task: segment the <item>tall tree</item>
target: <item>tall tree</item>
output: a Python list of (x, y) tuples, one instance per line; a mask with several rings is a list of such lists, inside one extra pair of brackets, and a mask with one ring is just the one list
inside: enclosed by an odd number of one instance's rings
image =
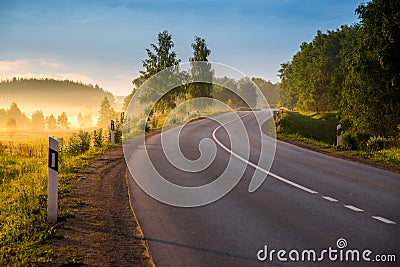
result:
[[(203, 82), (198, 82), (192, 83), (188, 85), (187, 94), (187, 99), (194, 99), (200, 97), (205, 97), (210, 98), (211, 96), (213, 77), (214, 74), (210, 63), (195, 63), (200, 61), (204, 62), (208, 62), (208, 57), (211, 53), (211, 51), (207, 46), (205, 39), (195, 36), (195, 41), (191, 44), (193, 51), (193, 57), (190, 58), (191, 66), (190, 73), (193, 80), (201, 81)], [(204, 107), (209, 103), (206, 101), (202, 101), (198, 104), (202, 106), (200, 107)]]
[(51, 131), (55, 130), (57, 127), (57, 121), (54, 115), (53, 114), (51, 115), (46, 117), (46, 121), (47, 129)]
[(256, 87), (250, 78), (246, 77), (241, 79), (238, 82), (238, 93), (244, 102), (243, 103), (243, 107), (246, 107), (255, 108), (257, 103), (257, 98), (258, 96), (256, 92)]
[(97, 125), (100, 128), (108, 128), (110, 124), (110, 121), (116, 117), (116, 113), (114, 109), (112, 107), (107, 97), (104, 97), (100, 105), (99, 115)]
[(0, 127), (4, 126), (5, 122), (7, 121), (7, 113), (5, 109), (3, 108), (1, 109), (0, 110)]
[(66, 113), (64, 112), (62, 112), (62, 114), (58, 116), (57, 121), (57, 125), (58, 123), (59, 128), (69, 129), (70, 127), (70, 123), (68, 121), (68, 117)]
[(83, 116), (80, 112), (77, 117), (77, 120), (80, 128), (83, 129), (87, 128), (92, 127), (93, 122), (91, 116), (88, 114), (84, 114)]
[(291, 62), (286, 62), (288, 63), (283, 63), (281, 64), (281, 68), (278, 72), (278, 76), (280, 77), (281, 81), (278, 85), (278, 92), (277, 90), (280, 105), (292, 110), (295, 106), (297, 102), (297, 92), (296, 88), (293, 84), (293, 79), (291, 79), (292, 75), (292, 69)]
[(349, 119), (355, 129), (361, 132), (378, 135), (395, 136), (400, 124), (400, 1), (394, 0), (374, 0), (366, 4), (362, 4), (355, 10), (361, 21), (360, 29), (347, 40), (344, 52), (344, 61), (342, 74), (344, 75), (342, 84), (343, 88), (341, 96), (341, 110), (343, 115)]
[(281, 64), (282, 68), (278, 71), (281, 79), (280, 87), (278, 92), (281, 104), (291, 108), (295, 107), (302, 110), (313, 111), (327, 111), (337, 109), (338, 88), (335, 84), (335, 80), (342, 60), (341, 53), (344, 40), (352, 27), (343, 26), (335, 31), (328, 31), (325, 33), (318, 31), (312, 42), (308, 43), (305, 42), (301, 44), (300, 49), (293, 57), (291, 62)]
[(18, 128), (25, 128), (29, 127), (30, 122), (26, 115), (21, 111), (16, 103), (12, 103), (6, 113), (7, 113), (7, 117), (10, 118), (14, 119), (16, 121), (16, 125), (18, 125)]
[(31, 124), (31, 128), (34, 130), (43, 130), (45, 125), (45, 119), (42, 111), (40, 110), (41, 111), (36, 111), (32, 113)]
[(172, 90), (165, 94), (163, 92), (171, 83), (171, 79), (176, 79), (176, 75), (179, 71), (179, 67), (178, 65), (180, 61), (177, 57), (176, 52), (172, 50), (174, 46), (171, 36), (166, 29), (165, 31), (159, 33), (157, 37), (157, 44), (151, 44), (151, 49), (146, 49), (148, 58), (143, 61), (143, 66), (145, 70), (140, 72), (143, 78), (140, 82), (149, 78), (159, 72), (168, 68), (172, 67), (167, 74), (165, 71), (163, 76), (158, 80), (153, 80), (153, 84), (147, 87), (147, 92), (144, 92), (140, 97), (140, 101), (143, 103), (154, 101), (161, 97), (161, 98), (156, 104), (154, 108), (155, 110), (163, 112), (166, 110), (174, 107), (176, 98), (182, 93), (180, 90)]
[(17, 123), (15, 118), (11, 117), (6, 121), (6, 122), (5, 126), (7, 130), (11, 132), (12, 133), (16, 131), (17, 127)]
[(8, 116), (11, 117), (15, 118), (17, 120), (21, 117), (23, 113), (21, 111), (17, 105), (16, 103), (12, 103), (10, 106), (9, 110), (8, 111)]
[(134, 94), (135, 94), (138, 89), (146, 80), (142, 75), (132, 80), (132, 83), (134, 87), (132, 91), (129, 95), (124, 98), (123, 109), (124, 110), (126, 110), (128, 107)]
[(146, 70), (140, 72), (145, 79), (147, 79), (153, 75), (165, 69), (173, 66), (177, 66), (179, 64), (180, 60), (176, 58), (176, 52), (172, 50), (174, 46), (172, 39), (172, 35), (170, 35), (166, 29), (162, 32), (158, 33), (157, 40), (159, 44), (152, 44), (150, 45), (154, 52), (149, 49), (145, 49), (149, 58), (143, 61), (143, 66)]
[(277, 85), (272, 83), (271, 81), (265, 81), (264, 79), (260, 78), (252, 78), (252, 80), (257, 86), (260, 90), (268, 102), (268, 103), (271, 107), (275, 107), (276, 106), (278, 102)]
[(241, 107), (243, 103), (237, 94), (238, 86), (238, 82), (235, 80), (231, 78), (224, 76), (226, 77), (216, 77), (213, 85), (212, 92), (212, 96), (213, 98), (223, 102), (233, 109)]

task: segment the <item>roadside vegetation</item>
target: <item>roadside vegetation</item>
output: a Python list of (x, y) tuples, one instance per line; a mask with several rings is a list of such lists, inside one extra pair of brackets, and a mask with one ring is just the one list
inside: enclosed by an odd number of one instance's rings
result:
[[(126, 110), (134, 95), (138, 105), (148, 106), (151, 110), (144, 108), (149, 114), (147, 131), (160, 128), (164, 123), (166, 118), (170, 112), (179, 107), (180, 104), (201, 97), (212, 98), (220, 101), (233, 109), (254, 107), (261, 102), (260, 100), (262, 96), (257, 94), (257, 87), (270, 104), (276, 107), (278, 99), (277, 91), (277, 86), (269, 81), (254, 77), (253, 78), (245, 77), (238, 80), (228, 77), (216, 77), (211, 63), (198, 64), (198, 62), (207, 62), (211, 52), (207, 44), (205, 39), (195, 36), (194, 41), (191, 45), (193, 52), (193, 56), (188, 59), (191, 65), (190, 71), (181, 70), (178, 65), (182, 60), (178, 58), (177, 53), (173, 51), (174, 45), (171, 34), (166, 30), (158, 33), (157, 38), (157, 42), (150, 45), (151, 47), (146, 50), (148, 56), (143, 62), (143, 66), (144, 70), (140, 71), (140, 76), (136, 78), (132, 81), (134, 87), (131, 93), (124, 99), (124, 109)], [(174, 69), (174, 80), (179, 79), (181, 85), (165, 93), (163, 84), (159, 84), (148, 78), (167, 68)], [(212, 102), (198, 102), (195, 108), (191, 107), (187, 107), (184, 113), (181, 109), (179, 112), (185, 115), (180, 118), (174, 118), (178, 121), (186, 121), (199, 109), (211, 114), (215, 113)], [(139, 91), (137, 90), (147, 82), (154, 83), (150, 86), (146, 86)], [(162, 97), (153, 103), (155, 96), (162, 96)], [(206, 82), (189, 82), (191, 81), (202, 80)], [(142, 126), (144, 122), (137, 123)], [(172, 124), (178, 123), (175, 120)]]
[(326, 112), (322, 113), (312, 112), (306, 112), (284, 111), (280, 118), (281, 129), (277, 134), (278, 138), (288, 141), (295, 141), (304, 143), (314, 147), (347, 157), (354, 157), (368, 160), (385, 166), (399, 168), (400, 166), (400, 135), (389, 137), (361, 135), (353, 132), (348, 125), (344, 125), (345, 129), (341, 136), (341, 146), (336, 146), (336, 126), (340, 120), (340, 116), (338, 112)]
[(311, 112), (339, 111), (342, 123), (348, 123), (353, 131), (362, 134), (388, 137), (397, 135), (400, 122), (400, 53), (400, 22), (398, 18), (400, 14), (400, 2), (396, 0), (374, 0), (365, 4), (361, 4), (355, 11), (360, 19), (360, 23), (349, 26), (343, 26), (339, 29), (324, 33), (319, 30), (311, 43), (301, 43), (300, 50), (293, 57), (291, 61), (283, 64), (279, 72), (281, 80), (278, 91), (280, 104), (289, 109)]
[[(43, 137), (29, 140), (17, 141), (0, 141), (0, 196), (1, 200), (0, 205), (0, 266), (29, 265), (37, 265), (52, 262), (55, 256), (53, 250), (45, 242), (52, 238), (62, 238), (55, 230), (56, 225), (47, 222), (47, 182), (48, 140)], [(69, 194), (71, 184), (74, 180), (76, 172), (85, 166), (90, 158), (109, 149), (110, 145), (109, 131), (100, 129), (92, 132), (81, 131), (70, 136), (58, 137), (59, 143), (59, 207), (58, 220), (64, 220), (70, 215), (63, 198)], [(120, 134), (116, 134), (116, 141), (120, 142)]]
[(282, 120), (282, 131), (279, 136), (328, 148), (334, 148), (336, 125), (340, 123), (344, 131), (341, 145), (338, 149), (344, 153), (373, 160), (389, 166), (399, 166), (400, 134), (400, 53), (400, 22), (398, 18), (400, 14), (400, 2), (395, 0), (373, 0), (367, 3), (359, 5), (355, 12), (359, 16), (360, 22), (350, 26), (344, 25), (338, 29), (324, 33), (319, 31), (310, 43), (302, 43), (299, 50), (290, 61), (282, 64), (279, 73), (281, 80), (278, 91), (280, 105), (299, 112), (286, 112)]

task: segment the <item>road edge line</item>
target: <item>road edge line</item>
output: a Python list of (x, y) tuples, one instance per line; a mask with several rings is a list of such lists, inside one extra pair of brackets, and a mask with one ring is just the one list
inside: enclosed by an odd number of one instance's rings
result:
[(140, 239), (144, 242), (145, 248), (146, 249), (144, 254), (149, 258), (149, 264), (154, 267), (156, 267), (156, 265), (150, 251), (149, 245), (146, 239), (145, 239), (143, 231), (140, 225), (135, 212), (132, 204), (132, 200), (130, 190), (128, 175), (128, 169), (129, 168), (125, 167), (126, 171), (125, 172), (125, 178), (128, 196), (128, 200), (131, 212), (133, 217), (137, 224), (140, 235)]

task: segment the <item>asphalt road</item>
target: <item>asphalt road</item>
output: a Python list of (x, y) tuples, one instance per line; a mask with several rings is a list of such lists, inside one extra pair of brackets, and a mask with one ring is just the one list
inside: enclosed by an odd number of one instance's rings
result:
[[(129, 179), (133, 206), (156, 264), (161, 266), (308, 266), (312, 263), (305, 261), (291, 261), (288, 253), (292, 250), (298, 250), (300, 260), (303, 250), (315, 250), (318, 259), (322, 250), (331, 248), (339, 251), (331, 254), (337, 256), (336, 261), (330, 261), (327, 252), (323, 254), (324, 260), (313, 265), (355, 266), (364, 265), (365, 261), (357, 262), (340, 260), (340, 251), (359, 250), (360, 254), (367, 249), (373, 251), (364, 255), (372, 260), (367, 266), (387, 266), (379, 262), (373, 261), (378, 254), (395, 255), (397, 261), (388, 265), (397, 267), (400, 259), (400, 174), (390, 172), (365, 165), (336, 158), (311, 151), (282, 142), (277, 141), (275, 157), (270, 173), (260, 187), (254, 193), (249, 193), (249, 185), (256, 166), (261, 171), (268, 171), (269, 164), (258, 160), (263, 153), (261, 143), (270, 148), (271, 138), (257, 131), (257, 125), (253, 115), (241, 113), (243, 122), (250, 137), (250, 162), (240, 159), (241, 151), (234, 151), (235, 157), (230, 151), (232, 143), (244, 144), (240, 131), (235, 129), (241, 122), (237, 120), (226, 125), (226, 130), (220, 127), (215, 133), (215, 137), (225, 148), (218, 144), (216, 156), (212, 164), (202, 171), (195, 173), (183, 172), (173, 166), (162, 153), (160, 134), (147, 138), (146, 146), (151, 161), (160, 174), (168, 180), (179, 185), (192, 186), (204, 185), (212, 181), (224, 171), (230, 158), (238, 169), (246, 168), (241, 180), (231, 192), (217, 201), (205, 206), (193, 208), (174, 207), (157, 201), (142, 191), (133, 179)], [(188, 158), (195, 161), (200, 155), (198, 144), (203, 138), (213, 138), (213, 132), (220, 125), (208, 119), (189, 123), (181, 129), (179, 143), (182, 153)], [(136, 168), (134, 174), (151, 179), (147, 166), (143, 164), (145, 152), (143, 146), (137, 149), (128, 160), (128, 164)], [(259, 261), (256, 254), (267, 246), (269, 252), (284, 249), (287, 253), (280, 257), (288, 261), (280, 261), (276, 252), (264, 261)], [(344, 249), (338, 249), (336, 241), (343, 237), (348, 244)], [(173, 135), (179, 132), (173, 129), (164, 133)], [(233, 114), (222, 114), (228, 119)], [(294, 251), (291, 258), (296, 258)]]

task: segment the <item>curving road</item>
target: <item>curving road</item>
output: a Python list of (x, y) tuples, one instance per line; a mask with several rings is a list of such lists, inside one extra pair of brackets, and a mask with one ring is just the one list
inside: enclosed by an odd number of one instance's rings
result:
[[(215, 202), (205, 206), (193, 208), (181, 208), (163, 204), (144, 193), (132, 178), (129, 181), (132, 203), (155, 262), (159, 266), (309, 266), (310, 262), (283, 261), (290, 251), (296, 249), (300, 251), (312, 249), (317, 252), (317, 259), (323, 249), (338, 249), (337, 240), (341, 238), (347, 242), (347, 246), (341, 250), (357, 249), (361, 252), (367, 249), (373, 251), (366, 257), (374, 261), (377, 254), (395, 255), (398, 265), (400, 254), (400, 174), (390, 172), (365, 165), (336, 158), (277, 141), (275, 158), (268, 177), (255, 192), (249, 194), (249, 185), (255, 170), (268, 173), (269, 167), (268, 160), (257, 161), (264, 152), (261, 148), (267, 149), (271, 147), (271, 138), (259, 132), (254, 114), (240, 113), (242, 119), (233, 121), (224, 127), (209, 119), (189, 123), (181, 129), (173, 128), (163, 134), (175, 135), (180, 132), (179, 144), (182, 152), (188, 159), (194, 160), (201, 156), (198, 147), (201, 140), (207, 137), (216, 141), (217, 152), (213, 163), (205, 170), (195, 173), (183, 172), (173, 166), (162, 153), (160, 134), (149, 137), (146, 141), (147, 151), (154, 166), (168, 180), (179, 185), (194, 186), (204, 185), (212, 181), (222, 173), (231, 159), (238, 171), (245, 169), (243, 177), (234, 189), (224, 197)], [(145, 152), (141, 145), (128, 160), (128, 164), (135, 167), (134, 175), (139, 175), (150, 180), (149, 167), (143, 164)], [(231, 144), (245, 144), (238, 128), (243, 121), (250, 138), (250, 157), (248, 162), (242, 158), (240, 150), (231, 151)], [(287, 251), (280, 262), (276, 254), (262, 262), (258, 260), (257, 253), (267, 245), (268, 251), (282, 249)], [(331, 265), (362, 266), (365, 262), (346, 262), (342, 260), (330, 261), (324, 253), (324, 261), (315, 263), (319, 265)], [(368, 266), (396, 266), (396, 262), (383, 264), (373, 261)], [(233, 115), (227, 113), (220, 116), (228, 122)], [(258, 256), (262, 257), (264, 253), (260, 252)]]

